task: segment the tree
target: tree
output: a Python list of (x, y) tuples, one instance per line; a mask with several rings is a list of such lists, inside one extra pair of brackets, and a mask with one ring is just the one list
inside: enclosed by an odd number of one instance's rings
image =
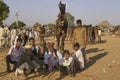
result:
[(18, 27), (17, 26), (16, 21), (12, 23), (11, 26), (16, 28), (22, 28), (26, 26), (26, 24), (22, 21), (18, 21)]
[(10, 11), (9, 10), (9, 6), (8, 8), (7, 4), (2, 1), (0, 1), (0, 25), (4, 24), (3, 23), (3, 19), (4, 21), (8, 16)]
[(41, 24), (37, 22), (33, 25), (34, 27), (41, 26)]
[(65, 16), (68, 22), (68, 27), (72, 27), (76, 24), (74, 24), (75, 19), (74, 16), (73, 17), (70, 13), (66, 13), (66, 15)]
[(46, 25), (50, 28), (48, 29), (54, 29), (55, 28), (55, 24), (51, 23), (50, 23)]

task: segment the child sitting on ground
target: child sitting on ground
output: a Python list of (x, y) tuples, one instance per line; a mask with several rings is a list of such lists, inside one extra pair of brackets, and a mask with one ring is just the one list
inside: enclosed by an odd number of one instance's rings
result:
[(82, 52), (81, 52), (79, 43), (75, 43), (73, 46), (74, 51), (73, 58), (75, 62), (76, 69), (83, 69), (85, 67), (84, 62), (84, 60)]
[(64, 55), (63, 59), (63, 63), (61, 67), (60, 68), (60, 74), (61, 72), (60, 76), (63, 76), (65, 73), (66, 70), (70, 76), (73, 77), (75, 76), (75, 70), (74, 61), (72, 57), (71, 58), (70, 54), (68, 50), (64, 50), (63, 55)]

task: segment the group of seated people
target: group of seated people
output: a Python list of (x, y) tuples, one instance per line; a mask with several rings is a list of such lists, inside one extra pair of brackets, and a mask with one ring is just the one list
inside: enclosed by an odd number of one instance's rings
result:
[[(36, 44), (35, 46), (35, 42), (34, 38), (30, 38), (29, 41), (29, 45), (23, 46), (25, 47), (21, 46), (22, 40), (18, 38), (16, 42), (16, 45), (12, 46), (9, 51), (6, 57), (7, 70), (8, 74), (9, 72), (14, 71), (16, 76), (20, 75), (18, 74), (23, 74), (27, 75), (31, 73), (33, 70), (35, 73), (39, 73), (40, 69), (44, 69), (48, 71), (52, 71), (56, 68), (58, 68), (60, 71), (60, 76), (62, 76), (67, 72), (70, 76), (74, 77), (76, 72), (76, 70), (81, 69), (83, 69), (85, 67), (83, 53), (81, 52), (79, 43), (75, 43), (73, 46), (73, 49), (74, 51), (72, 55), (69, 51), (70, 50), (64, 50), (63, 53), (59, 52), (58, 50), (54, 48), (54, 43), (47, 42), (49, 43), (45, 44), (47, 45), (47, 49), (42, 53), (41, 53), (40, 49)], [(11, 71), (10, 64), (14, 64), (13, 70), (12, 69)]]

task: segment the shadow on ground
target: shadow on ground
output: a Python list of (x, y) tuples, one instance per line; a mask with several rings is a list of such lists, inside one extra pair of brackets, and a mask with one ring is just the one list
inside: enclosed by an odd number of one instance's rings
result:
[(98, 54), (94, 56), (89, 58), (88, 63), (87, 61), (86, 65), (87, 63), (86, 68), (92, 67), (91, 66), (96, 63), (96, 61), (106, 56), (108, 52), (106, 50), (106, 52)]
[(106, 43), (107, 41), (108, 40), (103, 40), (99, 43)]
[[(89, 68), (90, 67), (94, 64), (96, 63), (96, 61), (106, 56), (108, 52), (106, 50), (106, 52), (98, 54), (94, 56), (89, 58), (88, 62), (86, 64), (86, 68), (82, 70), (76, 71), (76, 74), (79, 73), (84, 70)], [(60, 80), (66, 77), (68, 75), (65, 75), (56, 79), (54, 80)], [(95, 51), (97, 49), (96, 47)]]
[(86, 54), (94, 52), (98, 52), (106, 50), (104, 49), (99, 50), (98, 48), (97, 48), (91, 48), (86, 50)]
[(0, 72), (0, 77), (3, 76), (7, 75), (8, 74), (5, 70), (5, 72)]
[(42, 79), (45, 80), (49, 80), (50, 77), (57, 71), (59, 70), (55, 70), (51, 72), (47, 71), (49, 72), (45, 72), (41, 70), (39, 71), (39, 75), (37, 75), (34, 73), (32, 73), (32, 76), (26, 76), (25, 80), (30, 80), (36, 78), (34, 77), (38, 77), (42, 76), (42, 78), (45, 78), (47, 75), (47, 79)]

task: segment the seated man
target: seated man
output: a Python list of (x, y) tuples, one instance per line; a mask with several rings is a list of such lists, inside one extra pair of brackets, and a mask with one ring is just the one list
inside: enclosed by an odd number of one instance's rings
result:
[(32, 49), (31, 50), (34, 55), (39, 58), (41, 57), (41, 53), (40, 48), (36, 45), (35, 44), (35, 39), (34, 38), (30, 38), (29, 41), (29, 45), (33, 46), (32, 47)]
[(20, 57), (19, 63), (18, 61), (18, 66), (19, 66), (16, 71), (15, 75), (17, 76), (17, 75), (22, 73), (27, 74), (28, 74), (32, 71), (30, 70), (35, 70), (33, 71), (38, 72), (38, 70), (40, 67), (40, 62), (38, 58), (32, 54), (31, 50), (32, 46), (31, 45), (27, 45), (25, 46), (25, 50), (24, 55), (23, 53)]
[[(44, 66), (43, 65), (43, 60), (44, 58), (42, 53), (41, 52), (40, 46), (39, 48), (35, 43), (35, 39), (34, 38), (30, 38), (29, 41), (29, 45), (33, 46), (32, 47), (31, 50), (33, 55), (37, 57), (38, 57), (38, 58), (41, 62), (41, 66)], [(42, 68), (43, 67), (41, 67), (41, 68)]]
[(73, 58), (71, 57), (69, 51), (68, 50), (64, 50), (63, 54), (64, 56), (62, 66), (60, 68), (60, 76), (63, 76), (65, 73), (66, 70), (70, 76), (73, 77), (75, 76), (75, 67)]
[(75, 61), (76, 69), (82, 69), (86, 66), (84, 64), (84, 60), (82, 52), (80, 48), (80, 47), (79, 43), (75, 43), (73, 46), (74, 51), (73, 58)]
[(53, 67), (58, 67), (58, 65), (61, 65), (63, 61), (63, 58), (61, 53), (54, 48), (54, 43), (48, 43), (47, 46), (48, 49), (49, 50), (45, 51), (44, 56), (44, 60), (45, 58), (44, 63), (45, 65), (48, 70), (51, 71), (53, 69), (55, 68)]
[(14, 66), (13, 70), (15, 71), (17, 66), (18, 60), (19, 62), (20, 55), (24, 52), (24, 48), (21, 46), (22, 40), (21, 39), (17, 39), (16, 45), (12, 46), (9, 51), (6, 57), (7, 71), (8, 73), (11, 72), (10, 67), (10, 63), (14, 64)]

